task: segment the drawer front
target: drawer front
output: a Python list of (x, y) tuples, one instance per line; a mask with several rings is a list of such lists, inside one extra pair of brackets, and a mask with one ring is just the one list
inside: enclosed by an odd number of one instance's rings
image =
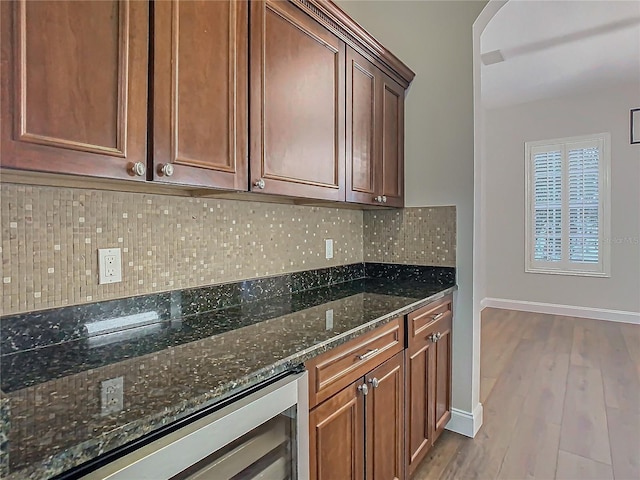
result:
[(432, 332), (432, 323), (448, 318), (452, 319), (452, 296), (449, 295), (438, 301), (431, 303), (420, 309), (410, 313), (407, 317), (408, 318), (409, 342), (409, 348), (419, 347), (428, 341), (428, 337)]
[(306, 365), (309, 372), (309, 400), (311, 408), (328, 398), (404, 349), (404, 323), (402, 318), (398, 318), (378, 328), (308, 361)]

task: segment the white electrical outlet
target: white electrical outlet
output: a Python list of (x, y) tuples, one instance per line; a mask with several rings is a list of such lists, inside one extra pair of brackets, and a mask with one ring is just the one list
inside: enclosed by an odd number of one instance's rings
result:
[(121, 248), (112, 248), (110, 249), (98, 249), (99, 273), (99, 284), (105, 284), (121, 282), (122, 280), (122, 271)]
[(124, 408), (123, 400), (124, 392), (123, 377), (121, 376), (115, 378), (103, 381), (101, 385), (101, 415), (104, 416), (114, 413), (120, 412)]
[(333, 328), (333, 322), (334, 310), (330, 309), (326, 311), (325, 316), (325, 322), (326, 330), (332, 330)]
[(327, 239), (325, 240), (326, 252), (326, 259), (330, 259), (333, 258), (333, 240), (331, 239)]

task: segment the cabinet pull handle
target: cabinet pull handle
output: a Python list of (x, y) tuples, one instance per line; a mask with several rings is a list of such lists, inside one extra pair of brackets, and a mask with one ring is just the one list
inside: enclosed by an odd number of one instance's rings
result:
[(375, 202), (382, 203), (383, 201), (383, 197), (381, 196), (377, 196), (373, 198), (374, 203)]
[(444, 316), (445, 314), (445, 312), (441, 312), (433, 316), (432, 315), (432, 319), (435, 321), (438, 320)]
[(364, 360), (369, 358), (376, 354), (379, 350), (380, 349), (377, 348), (369, 350), (365, 353), (357, 356), (359, 360)]
[(265, 182), (263, 178), (260, 178), (260, 179), (254, 182), (254, 186), (258, 188), (259, 189), (264, 189), (265, 187)]
[(146, 166), (141, 162), (135, 162), (130, 168), (131, 171), (134, 175), (139, 176), (144, 176), (146, 172)]
[(373, 388), (377, 388), (379, 385), (379, 381), (378, 379), (374, 377), (375, 378), (370, 379), (369, 382), (372, 386)]
[(359, 391), (365, 396), (367, 395), (369, 390), (367, 385), (366, 384), (362, 384), (357, 387), (358, 391)]
[(383, 196), (381, 197), (382, 203), (386, 203), (387, 201), (387, 200), (386, 196)]

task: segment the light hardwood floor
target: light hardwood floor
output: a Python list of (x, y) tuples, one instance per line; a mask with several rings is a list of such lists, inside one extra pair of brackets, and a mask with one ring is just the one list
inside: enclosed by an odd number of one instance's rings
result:
[(474, 440), (445, 431), (414, 476), (413, 480), (442, 479), (597, 479), (640, 480), (640, 326), (602, 321), (486, 308), (482, 313), (481, 342), (481, 399), (484, 409), (484, 424)]

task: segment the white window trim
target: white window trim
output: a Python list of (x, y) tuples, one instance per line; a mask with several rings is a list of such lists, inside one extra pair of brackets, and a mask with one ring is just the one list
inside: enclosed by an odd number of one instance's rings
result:
[[(530, 273), (599, 277), (611, 277), (610, 250), (611, 229), (610, 225), (611, 211), (610, 189), (611, 139), (610, 132), (597, 134), (529, 142), (525, 142), (525, 272)], [(559, 262), (540, 262), (533, 259), (534, 250), (533, 245), (534, 234), (532, 188), (533, 175), (532, 160), (531, 156), (536, 147), (550, 147), (556, 144), (563, 152), (563, 198), (566, 193), (565, 183), (567, 164), (565, 150), (567, 144), (595, 141), (600, 142), (602, 149), (599, 164), (600, 169), (599, 182), (599, 246), (600, 260), (596, 268), (574, 262), (569, 262), (567, 257), (568, 218), (563, 217), (562, 233), (563, 237), (563, 260)]]

